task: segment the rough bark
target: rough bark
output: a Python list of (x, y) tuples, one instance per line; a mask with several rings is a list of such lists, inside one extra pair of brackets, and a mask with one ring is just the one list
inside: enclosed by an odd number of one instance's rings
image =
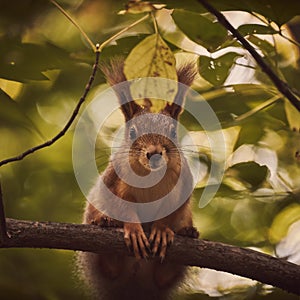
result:
[[(203, 267), (231, 273), (249, 278), (278, 287), (289, 292), (300, 295), (300, 266), (294, 264), (277, 258), (248, 249), (228, 245), (217, 242), (187, 238), (187, 237), (176, 236), (174, 244), (168, 249), (167, 256), (167, 260), (179, 262), (185, 265)], [(50, 248), (99, 252), (103, 253), (108, 252), (128, 252), (124, 243), (122, 230), (113, 228), (107, 229), (92, 225), (23, 221), (11, 219), (7, 219), (7, 228), (9, 237), (0, 242), (0, 248)]]

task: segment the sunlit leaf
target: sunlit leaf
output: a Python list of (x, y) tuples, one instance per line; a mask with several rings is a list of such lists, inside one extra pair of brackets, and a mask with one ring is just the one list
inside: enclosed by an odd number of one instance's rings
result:
[(162, 0), (158, 0), (157, 3), (165, 3), (167, 6), (167, 8), (172, 9), (176, 8), (177, 9), (182, 9), (200, 12), (205, 12), (205, 10), (201, 4), (196, 0), (183, 1), (165, 0), (167, 1)]
[(261, 49), (264, 54), (266, 55), (273, 56), (276, 54), (276, 50), (272, 44), (266, 40), (265, 40), (253, 35), (252, 35), (248, 37), (248, 40), (260, 49)]
[[(161, 92), (161, 99), (170, 101), (174, 99), (177, 91), (177, 74), (175, 64), (175, 58), (171, 50), (161, 37), (157, 34), (153, 34), (145, 39), (136, 46), (133, 49), (125, 60), (124, 71), (125, 75), (128, 80), (140, 78), (157, 77), (170, 79), (174, 81), (161, 81), (145, 80), (141, 83), (137, 82), (137, 84), (133, 83), (130, 87), (134, 99), (139, 99), (141, 95), (146, 94), (150, 96), (158, 90)], [(156, 101), (152, 105), (153, 110), (157, 110), (165, 102)]]
[(200, 55), (198, 62), (199, 72), (201, 76), (213, 85), (217, 86), (223, 84), (228, 76), (233, 65), (235, 61), (238, 57), (242, 56), (234, 52), (229, 52), (215, 59), (205, 56)]
[(244, 36), (248, 35), (257, 34), (273, 34), (278, 33), (272, 27), (258, 24), (244, 24), (240, 26), (239, 26), (237, 30)]
[[(242, 0), (238, 1), (234, 0), (210, 0), (210, 4), (216, 8), (221, 11), (236, 11), (240, 10), (252, 13), (255, 12), (260, 14), (268, 19), (273, 21), (280, 26), (287, 22), (294, 17), (300, 14), (300, 1), (291, 1), (287, 3), (283, 1), (279, 0), (254, 0), (250, 1), (246, 0)], [(158, 1), (155, 2), (167, 4), (167, 7), (171, 9), (176, 8), (189, 10), (198, 12), (203, 13), (207, 12), (203, 6), (196, 0), (183, 1), (166, 0)]]
[(222, 26), (218, 23), (214, 22), (207, 18), (197, 13), (187, 11), (180, 9), (175, 9), (172, 16), (177, 26), (192, 40), (201, 45), (205, 47), (208, 51), (213, 52), (225, 42), (227, 38), (227, 30)]
[[(185, 105), (191, 111), (195, 112), (204, 110), (207, 104), (203, 103), (203, 99), (207, 101), (217, 116), (223, 128), (239, 125), (235, 120), (235, 116), (241, 115), (249, 111), (251, 108), (264, 102), (272, 96), (272, 90), (268, 86), (253, 84), (238, 84), (230, 87), (224, 88), (213, 89), (206, 92), (201, 92), (201, 95), (192, 99), (187, 97)], [(189, 113), (183, 112), (181, 119), (185, 126), (190, 130), (201, 130), (201, 125), (195, 118), (191, 118)], [(272, 119), (272, 124), (275, 122)]]
[(17, 99), (15, 98), (21, 93), (23, 86), (23, 84), (19, 82), (15, 81), (6, 80), (4, 79), (0, 79), (0, 89), (3, 91), (13, 99)]
[(276, 256), (284, 259), (288, 259), (288, 261), (298, 265), (300, 265), (300, 234), (299, 236), (300, 228), (300, 220), (295, 222), (289, 227), (287, 234), (276, 246)]
[(273, 222), (269, 231), (269, 238), (272, 243), (277, 243), (286, 235), (290, 225), (299, 220), (300, 220), (300, 205), (295, 203), (288, 206), (281, 211), (275, 218)]
[(284, 104), (284, 106), (288, 122), (289, 122), (290, 128), (296, 131), (299, 131), (300, 129), (300, 113), (289, 101), (285, 101)]
[(150, 12), (164, 8), (167, 5), (163, 4), (154, 4), (150, 2), (146, 1), (136, 0), (134, 1), (130, 1), (126, 4), (125, 8), (126, 9), (121, 11), (117, 14), (121, 14), (121, 15), (126, 13), (137, 14), (148, 12)]

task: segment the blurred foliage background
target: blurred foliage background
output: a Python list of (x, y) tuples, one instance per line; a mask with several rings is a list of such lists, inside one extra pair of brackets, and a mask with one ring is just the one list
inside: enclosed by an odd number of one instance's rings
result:
[[(194, 60), (199, 66), (199, 76), (192, 87), (202, 95), (201, 99), (189, 97), (186, 104), (200, 105), (203, 98), (211, 105), (220, 121), (226, 143), (226, 168), (221, 187), (212, 201), (201, 210), (197, 204), (205, 185), (210, 164), (210, 150), (206, 136), (201, 127), (189, 114), (183, 113), (181, 121), (189, 130), (199, 148), (203, 170), (193, 198), (194, 221), (203, 238), (251, 248), (300, 264), (300, 154), (300, 114), (278, 92), (249, 55), (197, 1), (167, 1), (156, 1), (168, 5), (156, 14), (160, 33), (174, 53), (177, 61)], [(25, 0), (18, 2), (0, 0), (0, 160), (16, 155), (52, 137), (61, 130), (83, 92), (91, 71), (94, 53), (75, 27), (49, 1)], [(44, 149), (19, 162), (3, 166), (0, 171), (7, 217), (39, 221), (80, 222), (85, 200), (78, 187), (72, 168), (72, 144), (73, 126), (71, 130), (53, 146)], [(300, 3), (296, 1), (243, 1), (224, 0), (212, 1), (256, 48), (280, 78), (286, 81), (299, 97), (300, 88), (299, 73)], [(1, 299), (88, 299), (76, 278), (73, 264), (74, 252), (59, 250), (8, 249), (0, 251), (0, 287)], [(256, 282), (221, 272), (192, 269), (190, 279), (182, 289), (177, 299), (294, 299), (298, 297)], [(60, 0), (60, 4), (68, 11), (94, 42), (102, 42), (142, 16), (134, 14), (117, 15), (124, 7), (124, 1), (92, 0)], [(127, 55), (137, 44), (154, 31), (151, 20), (142, 23), (123, 34), (102, 52), (101, 62), (115, 55)], [(99, 164), (103, 169), (108, 158), (106, 150), (110, 142), (104, 137), (100, 143), (106, 146), (98, 150)], [(99, 72), (88, 100), (105, 87), (103, 75)]]

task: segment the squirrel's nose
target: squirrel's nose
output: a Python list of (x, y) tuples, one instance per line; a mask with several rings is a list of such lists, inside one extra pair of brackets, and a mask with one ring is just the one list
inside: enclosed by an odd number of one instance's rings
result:
[(159, 153), (155, 152), (151, 153), (152, 152), (147, 152), (146, 155), (149, 160), (150, 160), (151, 157), (155, 155), (155, 157), (153, 157), (153, 159), (158, 160), (162, 157), (159, 156), (162, 156), (162, 152), (157, 152)]
[(158, 145), (157, 146), (153, 145), (149, 145), (151, 146), (147, 147), (146, 157), (150, 160), (150, 159), (154, 154), (155, 156), (155, 160), (159, 160), (161, 158), (162, 154), (162, 147)]

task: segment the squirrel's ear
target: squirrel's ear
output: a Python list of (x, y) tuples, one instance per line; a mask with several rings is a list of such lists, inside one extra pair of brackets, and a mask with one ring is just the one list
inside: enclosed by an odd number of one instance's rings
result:
[[(123, 71), (124, 65), (124, 59), (120, 58), (115, 58), (110, 60), (109, 64), (102, 64), (101, 69), (104, 74), (106, 78), (108, 83), (112, 86), (118, 98), (119, 102), (121, 106), (121, 109), (126, 121), (132, 119), (135, 114), (142, 109), (138, 104), (134, 102), (130, 93), (129, 83), (128, 83)], [(125, 82), (121, 85), (117, 85), (122, 82)]]
[(177, 120), (180, 113), (181, 113), (182, 109), (183, 101), (189, 86), (191, 85), (197, 73), (194, 63), (189, 63), (182, 66), (177, 70), (178, 82), (182, 83), (183, 84), (178, 84), (178, 91), (176, 95), (172, 104), (167, 104), (163, 110), (164, 111), (168, 113), (172, 117)]

